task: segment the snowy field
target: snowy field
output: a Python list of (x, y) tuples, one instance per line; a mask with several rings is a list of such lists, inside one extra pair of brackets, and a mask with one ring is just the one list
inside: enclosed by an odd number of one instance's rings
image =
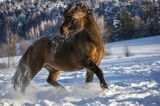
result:
[[(99, 82), (96, 76), (92, 84), (87, 85), (83, 82), (85, 82), (85, 69), (80, 71), (74, 72), (62, 73), (58, 80), (58, 81), (67, 89), (63, 91), (59, 91), (49, 85), (46, 81), (48, 73), (45, 69), (42, 69), (34, 79), (31, 84), (27, 90), (26, 94), (24, 95), (14, 92), (13, 87), (12, 89), (11, 79), (16, 69), (15, 68), (5, 69), (0, 69), (0, 106), (160, 106), (160, 36), (144, 38), (141, 39), (125, 41), (108, 44), (105, 47), (107, 52), (109, 51), (110, 55), (105, 57), (102, 61), (100, 67), (103, 70), (105, 78), (109, 86), (109, 90), (102, 91), (99, 85)], [(131, 55), (130, 57), (126, 57), (124, 52), (127, 45), (130, 51)], [(18, 57), (17, 59), (16, 63), (18, 61)], [(0, 62), (3, 60), (1, 58)]]

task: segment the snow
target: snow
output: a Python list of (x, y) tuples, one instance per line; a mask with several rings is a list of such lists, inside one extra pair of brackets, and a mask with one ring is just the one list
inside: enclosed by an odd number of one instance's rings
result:
[(160, 36), (155, 36), (155, 37), (139, 38), (141, 39), (132, 40), (122, 41), (109, 44), (108, 44), (105, 46), (106, 50), (107, 53), (109, 49), (109, 53), (110, 51), (112, 55), (108, 57), (114, 59), (115, 57), (115, 59), (123, 57), (124, 60), (124, 57), (125, 59), (124, 54), (125, 49), (127, 46), (130, 51), (134, 56), (130, 57), (131, 58), (135, 58), (140, 57), (137, 59), (147, 57), (158, 56), (159, 56), (160, 52)]
[[(85, 84), (85, 69), (80, 71), (72, 72), (62, 72), (58, 80), (66, 89), (64, 90), (57, 90), (46, 82), (48, 76), (48, 72), (43, 68), (34, 79), (31, 84), (27, 89), (26, 94), (21, 94), (14, 91), (11, 83), (11, 79), (16, 69), (14, 68), (4, 69), (0, 69), (0, 106), (51, 106), (107, 106), (160, 106), (160, 35), (155, 37), (151, 37), (139, 39), (117, 42), (105, 45), (105, 51), (110, 50), (111, 55), (105, 56), (100, 65), (100, 68), (103, 70), (105, 78), (109, 86), (109, 90), (102, 91), (99, 85), (99, 81), (95, 75), (93, 83)], [(125, 57), (124, 53), (124, 49), (127, 44), (130, 51), (133, 55), (129, 57)], [(15, 57), (16, 63), (19, 59), (19, 57)], [(6, 61), (7, 59), (2, 58), (0, 61)]]

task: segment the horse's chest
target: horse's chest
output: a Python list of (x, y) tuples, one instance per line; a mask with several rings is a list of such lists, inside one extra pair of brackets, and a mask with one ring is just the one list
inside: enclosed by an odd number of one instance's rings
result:
[(96, 63), (99, 63), (103, 56), (104, 52), (104, 51), (103, 47), (97, 47), (96, 45), (92, 44), (91, 46), (90, 44), (89, 57), (90, 59)]
[(93, 44), (91, 46), (90, 44), (89, 56), (92, 60), (96, 60), (95, 59), (98, 55), (98, 51), (97, 47)]
[(91, 46), (91, 48), (89, 52), (91, 57), (95, 57), (97, 54), (97, 48), (95, 46)]

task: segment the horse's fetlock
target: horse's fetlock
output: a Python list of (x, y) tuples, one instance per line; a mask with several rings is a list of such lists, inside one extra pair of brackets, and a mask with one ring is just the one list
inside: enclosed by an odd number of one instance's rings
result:
[(108, 87), (107, 83), (101, 83), (100, 85), (102, 89), (108, 89)]
[(51, 78), (49, 76), (47, 79), (48, 84), (49, 83), (51, 82)]

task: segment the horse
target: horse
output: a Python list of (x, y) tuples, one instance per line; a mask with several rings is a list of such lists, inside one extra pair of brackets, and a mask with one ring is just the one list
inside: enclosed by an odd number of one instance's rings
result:
[(104, 54), (104, 49), (103, 44), (101, 38), (100, 40), (99, 28), (93, 16), (91, 9), (85, 5), (81, 3), (77, 3), (72, 5), (68, 7), (64, 13), (63, 18), (64, 16), (64, 20), (60, 28), (60, 31), (61, 35), (52, 37), (53, 36), (46, 36), (42, 37), (37, 40), (31, 45), (28, 48), (21, 58), (16, 71), (12, 79), (13, 87), (16, 92), (19, 88), (22, 93), (25, 93), (25, 91), (27, 87), (31, 81), (41, 69), (42, 67), (47, 69), (49, 73), (49, 75), (47, 79), (47, 82), (53, 86), (60, 89), (64, 89), (64, 88), (58, 81), (57, 83), (57, 79), (60, 74), (62, 70), (66, 72), (73, 71), (82, 70), (80, 69), (86, 68), (87, 69), (86, 76), (86, 83), (92, 82), (94, 74), (97, 76), (100, 82), (101, 89), (105, 89), (109, 88), (104, 78), (103, 72), (102, 71), (98, 66)]

